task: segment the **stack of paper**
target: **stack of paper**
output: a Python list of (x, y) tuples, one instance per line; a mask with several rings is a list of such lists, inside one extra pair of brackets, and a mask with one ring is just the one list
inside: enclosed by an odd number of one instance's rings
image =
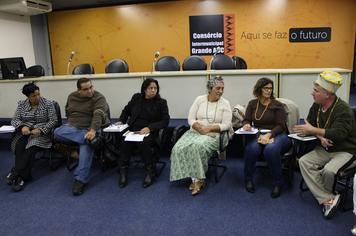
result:
[(128, 124), (122, 124), (116, 125), (118, 124), (113, 124), (103, 129), (104, 132), (121, 132), (127, 128), (128, 128)]
[(303, 141), (309, 141), (317, 139), (315, 136), (298, 136), (298, 135), (294, 133), (295, 134), (289, 134), (288, 137), (298, 140)]
[(15, 127), (7, 125), (4, 125), (0, 127), (0, 133), (13, 133), (15, 131)]
[(236, 131), (235, 130), (235, 134), (254, 134), (258, 133), (259, 130), (256, 128), (252, 127), (250, 131), (247, 131), (242, 128), (241, 128)]
[(146, 138), (149, 134), (150, 133), (143, 135), (142, 135), (137, 132), (128, 131), (122, 136), (125, 136), (125, 141), (140, 142), (142, 142), (144, 138), (145, 136)]

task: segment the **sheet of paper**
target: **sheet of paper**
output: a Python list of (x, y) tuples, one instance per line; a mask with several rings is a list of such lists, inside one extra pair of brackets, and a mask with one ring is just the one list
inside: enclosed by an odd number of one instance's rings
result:
[(0, 127), (0, 133), (13, 133), (15, 131), (15, 127), (8, 125), (4, 125)]
[(129, 127), (128, 124), (121, 124), (119, 125), (113, 124), (103, 129), (104, 132), (121, 132), (125, 130), (125, 129)]
[(260, 133), (265, 134), (265, 133), (269, 133), (272, 131), (269, 129), (260, 129)]
[(142, 135), (137, 133), (137, 132), (128, 131), (122, 136), (125, 136), (125, 141), (140, 142), (142, 142), (144, 138), (145, 136), (146, 138), (149, 134)]
[(297, 135), (298, 134), (293, 133), (295, 134), (289, 134), (288, 137), (298, 140), (303, 141), (308, 141), (315, 140), (318, 139), (314, 136), (306, 136), (302, 137)]
[(254, 134), (258, 133), (258, 129), (253, 127), (252, 127), (251, 131), (246, 131), (242, 128), (238, 129), (239, 130), (235, 131), (235, 134)]

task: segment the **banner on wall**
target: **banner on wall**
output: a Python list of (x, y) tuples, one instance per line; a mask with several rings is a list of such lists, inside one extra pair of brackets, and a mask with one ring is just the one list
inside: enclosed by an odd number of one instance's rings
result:
[(214, 15), (192, 16), (189, 17), (190, 31), (190, 55), (213, 55), (218, 54), (235, 55), (235, 19), (234, 14), (226, 14), (222, 15)]

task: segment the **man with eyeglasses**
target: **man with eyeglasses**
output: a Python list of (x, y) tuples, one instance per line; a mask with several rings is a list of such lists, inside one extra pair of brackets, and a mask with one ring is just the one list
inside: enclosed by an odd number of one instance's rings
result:
[(67, 124), (65, 124), (55, 130), (55, 139), (64, 142), (64, 143), (73, 142), (79, 145), (79, 162), (74, 172), (74, 181), (72, 189), (73, 195), (77, 196), (83, 194), (85, 186), (88, 183), (91, 165), (94, 154), (94, 149), (90, 146), (90, 142), (95, 138), (97, 130), (110, 123), (108, 115), (108, 106), (105, 97), (99, 92), (94, 90), (91, 80), (87, 78), (80, 78), (77, 82), (77, 91), (72, 92), (68, 97), (65, 109), (67, 120)]

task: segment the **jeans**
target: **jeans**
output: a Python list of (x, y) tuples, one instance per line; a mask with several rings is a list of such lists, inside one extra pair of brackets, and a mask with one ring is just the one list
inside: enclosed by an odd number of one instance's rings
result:
[(256, 162), (261, 154), (263, 154), (264, 158), (267, 162), (272, 174), (274, 186), (278, 185), (281, 186), (283, 181), (282, 174), (282, 169), (281, 156), (289, 150), (290, 146), (290, 140), (286, 134), (281, 134), (273, 138), (275, 142), (265, 145), (259, 144), (255, 136), (247, 136), (247, 144), (244, 151), (244, 158), (245, 162), (244, 171), (245, 181), (252, 181), (253, 177), (256, 167)]
[(78, 180), (84, 183), (88, 183), (90, 171), (94, 154), (94, 149), (90, 146), (88, 142), (84, 137), (88, 130), (87, 128), (77, 128), (72, 126), (68, 124), (66, 124), (59, 127), (54, 131), (55, 139), (61, 142), (66, 143), (71, 143), (73, 142), (79, 145), (79, 162), (74, 172), (74, 179)]

